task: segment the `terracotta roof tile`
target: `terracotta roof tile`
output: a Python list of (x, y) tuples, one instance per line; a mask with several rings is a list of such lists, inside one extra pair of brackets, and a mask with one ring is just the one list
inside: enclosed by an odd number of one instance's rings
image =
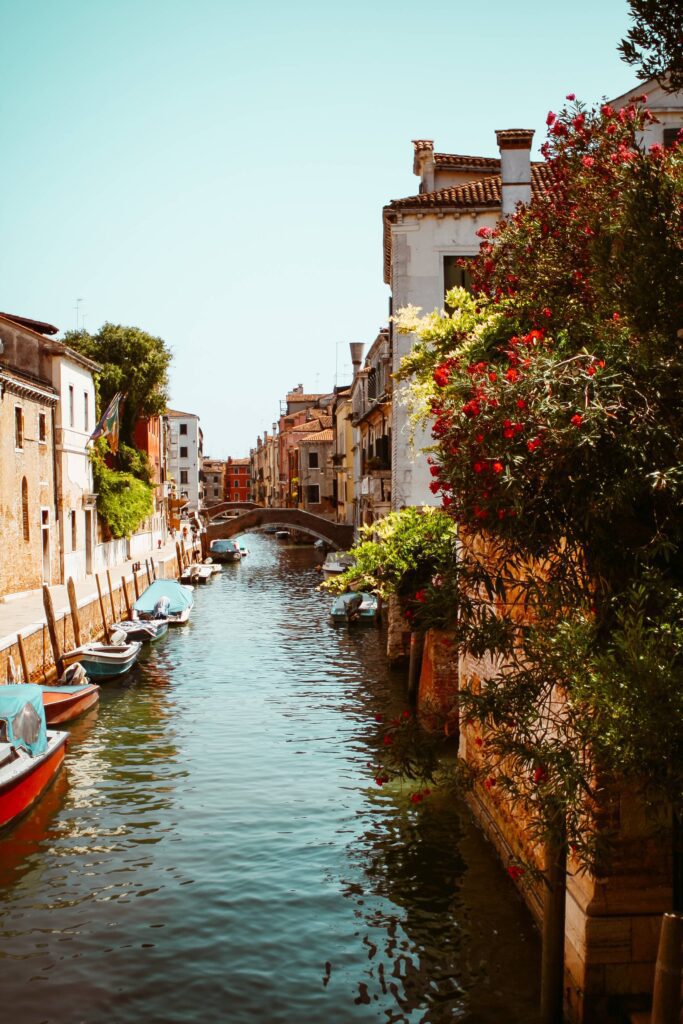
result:
[(326, 429), (315, 433), (312, 433), (299, 439), (299, 443), (321, 443), (332, 442), (334, 439), (334, 434), (332, 429)]
[(475, 156), (445, 153), (434, 153), (434, 164), (436, 170), (442, 170), (449, 169), (481, 171), (494, 173), (500, 170), (500, 158)]
[(319, 419), (312, 419), (294, 426), (291, 430), (291, 432), (304, 433), (310, 433), (321, 429)]
[(326, 396), (326, 393), (312, 394), (304, 394), (296, 392), (288, 393), (286, 397), (287, 401), (302, 402), (304, 401), (315, 402)]

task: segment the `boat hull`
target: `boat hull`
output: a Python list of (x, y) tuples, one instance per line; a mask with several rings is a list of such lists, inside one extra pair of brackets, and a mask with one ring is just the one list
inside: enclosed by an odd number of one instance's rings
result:
[(85, 686), (76, 688), (66, 687), (43, 687), (43, 702), (47, 725), (53, 725), (71, 721), (97, 703), (99, 699), (99, 687), (93, 683)]
[(57, 732), (50, 735), (48, 750), (43, 754), (34, 758), (22, 758), (0, 768), (0, 830), (7, 828), (34, 805), (53, 780), (63, 763), (66, 749), (67, 733)]
[[(82, 649), (76, 649), (63, 655), (64, 664), (68, 665), (78, 661), (91, 679), (104, 680), (121, 676), (127, 673), (136, 663), (141, 647), (140, 642), (130, 642), (122, 645), (102, 645), (100, 650), (86, 647)], [(124, 656), (124, 648), (128, 651)]]

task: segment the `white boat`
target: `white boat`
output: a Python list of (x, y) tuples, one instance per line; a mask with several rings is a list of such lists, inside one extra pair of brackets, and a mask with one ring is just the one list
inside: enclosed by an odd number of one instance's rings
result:
[(249, 549), (245, 546), (247, 545), (242, 541), (238, 540), (237, 543), (242, 558), (246, 557), (249, 553)]
[(97, 643), (87, 643), (64, 654), (63, 661), (65, 666), (78, 662), (83, 666), (88, 677), (100, 680), (117, 677), (126, 673), (131, 669), (137, 660), (142, 644), (136, 640), (126, 643), (111, 644)]
[(156, 580), (147, 588), (133, 606), (136, 617), (142, 619), (165, 619), (172, 625), (184, 624), (188, 621), (194, 604), (193, 587), (183, 585), (173, 580)]
[(355, 559), (350, 553), (341, 551), (330, 551), (327, 555), (322, 565), (322, 571), (325, 578), (337, 574), (344, 572), (349, 568), (355, 564)]

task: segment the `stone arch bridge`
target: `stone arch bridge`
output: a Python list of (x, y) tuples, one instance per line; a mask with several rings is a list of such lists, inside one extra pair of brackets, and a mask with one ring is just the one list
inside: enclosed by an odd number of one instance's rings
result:
[[(232, 502), (214, 506), (204, 511), (203, 515), (207, 523), (205, 538), (208, 545), (213, 540), (230, 538), (245, 532), (261, 529), (267, 526), (301, 531), (324, 541), (337, 549), (348, 549), (353, 544), (353, 526), (334, 522), (325, 518), (303, 510), (294, 508), (267, 508), (251, 502), (238, 503)], [(238, 511), (240, 514), (229, 519), (216, 521), (216, 517), (227, 511)]]

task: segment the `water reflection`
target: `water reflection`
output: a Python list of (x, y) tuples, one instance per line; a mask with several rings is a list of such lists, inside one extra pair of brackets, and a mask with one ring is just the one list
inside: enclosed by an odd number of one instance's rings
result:
[(355, 1022), (532, 1021), (538, 944), (525, 912), (466, 810), (441, 793), (416, 809), (397, 785), (376, 790), (367, 767), (375, 753), (374, 713), (396, 711), (402, 704), (400, 679), (389, 673), (376, 630), (335, 630), (327, 621), (329, 599), (315, 590), (320, 578), (312, 551), (252, 536), (249, 557), (197, 591), (195, 612), (189, 626), (172, 632), (151, 650), (129, 681), (104, 687), (97, 715), (74, 726), (68, 771), (26, 821), (0, 841), (0, 946), (13, 1007), (23, 1023), (72, 1024), (75, 995), (82, 1021), (183, 1023), (201, 1013), (203, 1022), (290, 1024), (303, 1018), (345, 1024)]

